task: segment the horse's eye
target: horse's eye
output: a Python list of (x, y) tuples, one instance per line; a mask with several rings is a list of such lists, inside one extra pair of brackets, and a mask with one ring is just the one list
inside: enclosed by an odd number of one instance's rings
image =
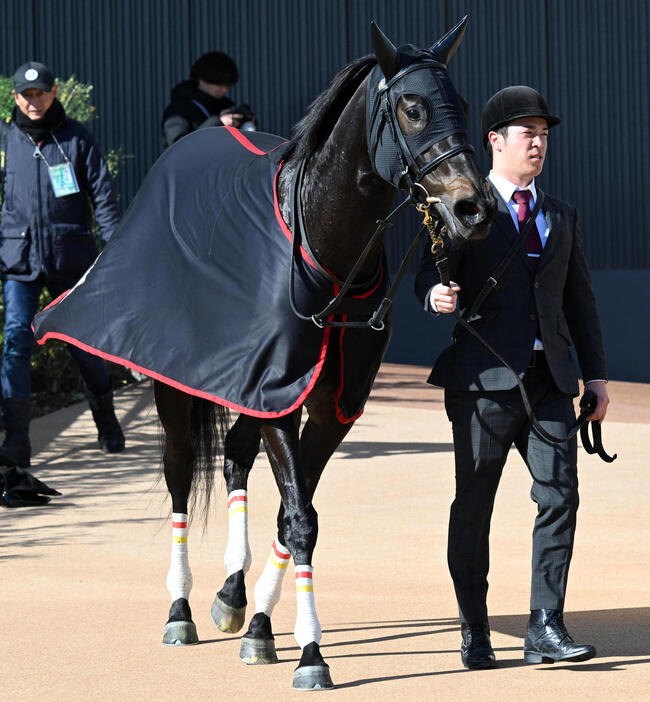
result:
[(421, 117), (420, 109), (413, 107), (405, 110), (405, 113), (408, 118), (409, 119), (413, 121), (418, 121)]

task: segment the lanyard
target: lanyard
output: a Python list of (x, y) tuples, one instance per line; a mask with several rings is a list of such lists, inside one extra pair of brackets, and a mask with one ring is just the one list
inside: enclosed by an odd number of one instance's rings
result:
[[(40, 147), (34, 140), (29, 133), (25, 132), (27, 137), (34, 147), (33, 158), (43, 158), (49, 169), (51, 166), (44, 154), (41, 150)], [(70, 161), (61, 146), (53, 132), (50, 133), (60, 152), (64, 159), (67, 164), (71, 165)]]

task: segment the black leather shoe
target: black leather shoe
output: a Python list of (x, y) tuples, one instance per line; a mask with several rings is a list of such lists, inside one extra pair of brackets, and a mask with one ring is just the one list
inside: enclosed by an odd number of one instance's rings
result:
[(472, 670), (481, 669), (489, 669), (497, 667), (496, 661), (490, 638), (490, 630), (487, 621), (482, 623), (472, 624), (461, 623), (461, 632), (462, 636), (461, 655), (462, 662), (465, 667)]
[(562, 661), (586, 661), (596, 655), (596, 650), (592, 645), (576, 644), (568, 633), (564, 624), (562, 612), (548, 609), (538, 609), (531, 611), (524, 647), (524, 661), (531, 663), (552, 663)]

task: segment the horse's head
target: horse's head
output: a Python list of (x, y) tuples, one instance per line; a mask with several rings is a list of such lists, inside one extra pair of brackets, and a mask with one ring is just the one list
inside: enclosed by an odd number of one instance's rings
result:
[(462, 39), (467, 22), (467, 16), (426, 51), (409, 45), (397, 49), (376, 25), (372, 23), (374, 51), (378, 62), (369, 77), (366, 97), (368, 144), (373, 167), (379, 176), (396, 187), (409, 189), (417, 200), (423, 202), (428, 198), (444, 221), (452, 239), (477, 239), (487, 235), (489, 224), (497, 209), (497, 203), (486, 180), (482, 176), (475, 161), (473, 148), (467, 141), (466, 125), (460, 100), (449, 77), (446, 67)]

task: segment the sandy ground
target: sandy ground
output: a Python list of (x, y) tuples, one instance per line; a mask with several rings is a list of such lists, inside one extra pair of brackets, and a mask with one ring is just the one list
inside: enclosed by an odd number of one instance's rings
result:
[[(513, 452), (504, 472), (493, 519), (489, 606), (498, 670), (465, 672), (460, 662), (457, 611), (446, 563), (446, 522), (453, 491), (453, 459), (450, 428), (444, 414), (441, 391), (423, 385), (428, 371), (418, 367), (385, 365), (364, 414), (325, 471), (314, 503), (319, 513), (320, 535), (314, 562), (317, 605), (323, 629), (322, 649), (337, 688), (328, 692), (301, 693), (291, 690), (292, 673), (300, 654), (292, 634), (296, 605), (289, 576), (273, 619), (280, 664), (247, 667), (238, 660), (239, 636), (219, 633), (208, 616), (212, 599), (222, 583), (226, 526), (225, 489), (220, 487), (205, 535), (197, 519), (190, 534), (190, 551), (194, 580), (191, 602), (201, 644), (193, 647), (164, 647), (161, 640), (170, 600), (165, 584), (170, 546), (169, 504), (164, 483), (156, 483), (159, 455), (157, 421), (149, 382), (124, 388), (117, 397), (118, 414), (127, 433), (127, 451), (108, 457), (97, 452), (94, 425), (84, 403), (38, 419), (33, 422), (34, 474), (64, 493), (45, 508), (0, 509), (0, 601), (2, 605), (0, 700), (153, 700), (160, 702), (219, 700), (286, 700), (301, 694), (323, 694), (342, 700), (552, 700), (581, 698), (595, 700), (650, 700), (649, 494), (650, 385), (610, 383), (612, 406), (604, 431), (605, 448), (620, 455), (612, 466), (580, 451), (581, 507), (565, 617), (574, 639), (596, 645), (599, 656), (583, 664), (525, 665), (521, 656), (529, 599), (530, 539), (535, 506), (529, 498), (530, 479), (520, 458)], [(249, 484), (252, 565), (248, 578), (249, 598), (273, 539), (278, 496), (266, 458), (258, 457)]]

